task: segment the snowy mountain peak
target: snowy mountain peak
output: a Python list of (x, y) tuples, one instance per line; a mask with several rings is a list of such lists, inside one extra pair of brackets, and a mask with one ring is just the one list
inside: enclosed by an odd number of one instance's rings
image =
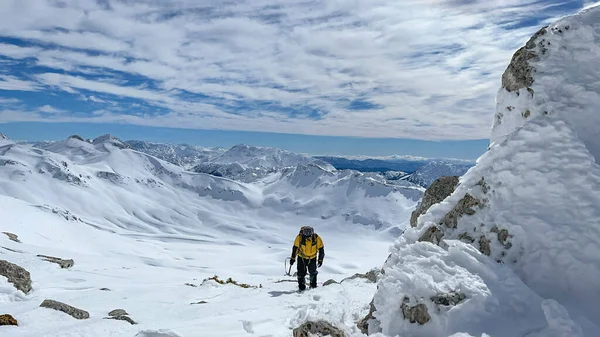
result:
[(9, 139), (5, 134), (1, 133), (0, 134), (0, 140), (9, 140)]
[(109, 144), (121, 149), (131, 148), (130, 147), (129, 145), (121, 141), (120, 139), (109, 134), (105, 134), (105, 135), (93, 139), (92, 144), (96, 145), (101, 144)]

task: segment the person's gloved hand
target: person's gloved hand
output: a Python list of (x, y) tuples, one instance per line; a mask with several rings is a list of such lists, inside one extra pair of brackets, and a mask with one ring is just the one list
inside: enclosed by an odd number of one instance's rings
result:
[(321, 267), (323, 263), (322, 259), (321, 261), (320, 259), (318, 262), (318, 267)]
[(294, 264), (295, 263), (295, 259), (290, 259), (290, 266)]

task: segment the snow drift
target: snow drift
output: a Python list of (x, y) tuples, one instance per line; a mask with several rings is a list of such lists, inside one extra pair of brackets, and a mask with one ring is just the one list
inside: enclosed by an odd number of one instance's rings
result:
[(600, 143), (599, 133), (600, 77), (598, 56), (600, 52), (600, 7), (593, 7), (574, 16), (566, 17), (536, 33), (525, 47), (516, 52), (503, 77), (503, 87), (499, 90), (490, 148), (461, 179), (451, 195), (419, 217), (415, 228), (409, 228), (398, 240), (384, 266), (385, 277), (380, 283), (373, 302), (375, 310), (369, 323), (368, 332), (392, 336), (596, 336), (600, 335), (600, 311), (596, 308), (600, 298), (597, 281), (600, 277)]

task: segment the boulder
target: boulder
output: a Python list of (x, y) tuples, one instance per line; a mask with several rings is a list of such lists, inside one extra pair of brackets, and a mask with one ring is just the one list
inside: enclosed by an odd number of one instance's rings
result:
[(26, 294), (27, 294), (32, 290), (31, 283), (31, 278), (29, 272), (23, 268), (15, 264), (9, 262), (5, 260), (0, 260), (0, 275), (6, 277), (9, 283), (12, 283), (16, 289), (20, 290)]
[(308, 321), (293, 330), (293, 337), (314, 337), (318, 336), (345, 337), (345, 333), (338, 328), (323, 320), (316, 321)]
[(417, 323), (423, 325), (427, 323), (431, 318), (428, 312), (427, 306), (425, 304), (421, 303), (411, 306), (409, 304), (410, 300), (406, 296), (401, 306), (402, 314), (403, 312), (404, 319), (408, 320), (412, 323)]
[(60, 267), (64, 269), (72, 267), (74, 265), (74, 261), (73, 259), (69, 259), (67, 260), (55, 257), (43, 255), (36, 255), (46, 261), (58, 264)]
[(18, 322), (17, 321), (15, 318), (8, 314), (2, 314), (4, 315), (0, 315), (0, 326), (6, 326), (10, 325), (14, 326), (18, 326)]
[(39, 306), (42, 307), (52, 309), (63, 312), (77, 319), (85, 319), (89, 318), (89, 314), (86, 310), (79, 309), (69, 305), (58, 301), (46, 299)]

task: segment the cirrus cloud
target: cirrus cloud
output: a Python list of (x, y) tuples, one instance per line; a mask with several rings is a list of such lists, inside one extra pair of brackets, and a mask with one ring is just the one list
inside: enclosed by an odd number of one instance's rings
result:
[(537, 0), (336, 0), (322, 2), (310, 0), (240, 0), (225, 2), (210, 0), (132, 0), (126, 1), (60, 0), (5, 0), (0, 3), (0, 61), (5, 61), (0, 78), (0, 92), (6, 99), (15, 91), (28, 91), (32, 98), (52, 101), (50, 106), (61, 114), (37, 114), (33, 105), (20, 114), (13, 110), (0, 114), (0, 121), (27, 120), (113, 122), (191, 128), (244, 130), (346, 136), (434, 139), (487, 139), (494, 108), (494, 96), (500, 84), (500, 77), (512, 54), (539, 26), (558, 16), (571, 13), (591, 3), (585, 1)]

